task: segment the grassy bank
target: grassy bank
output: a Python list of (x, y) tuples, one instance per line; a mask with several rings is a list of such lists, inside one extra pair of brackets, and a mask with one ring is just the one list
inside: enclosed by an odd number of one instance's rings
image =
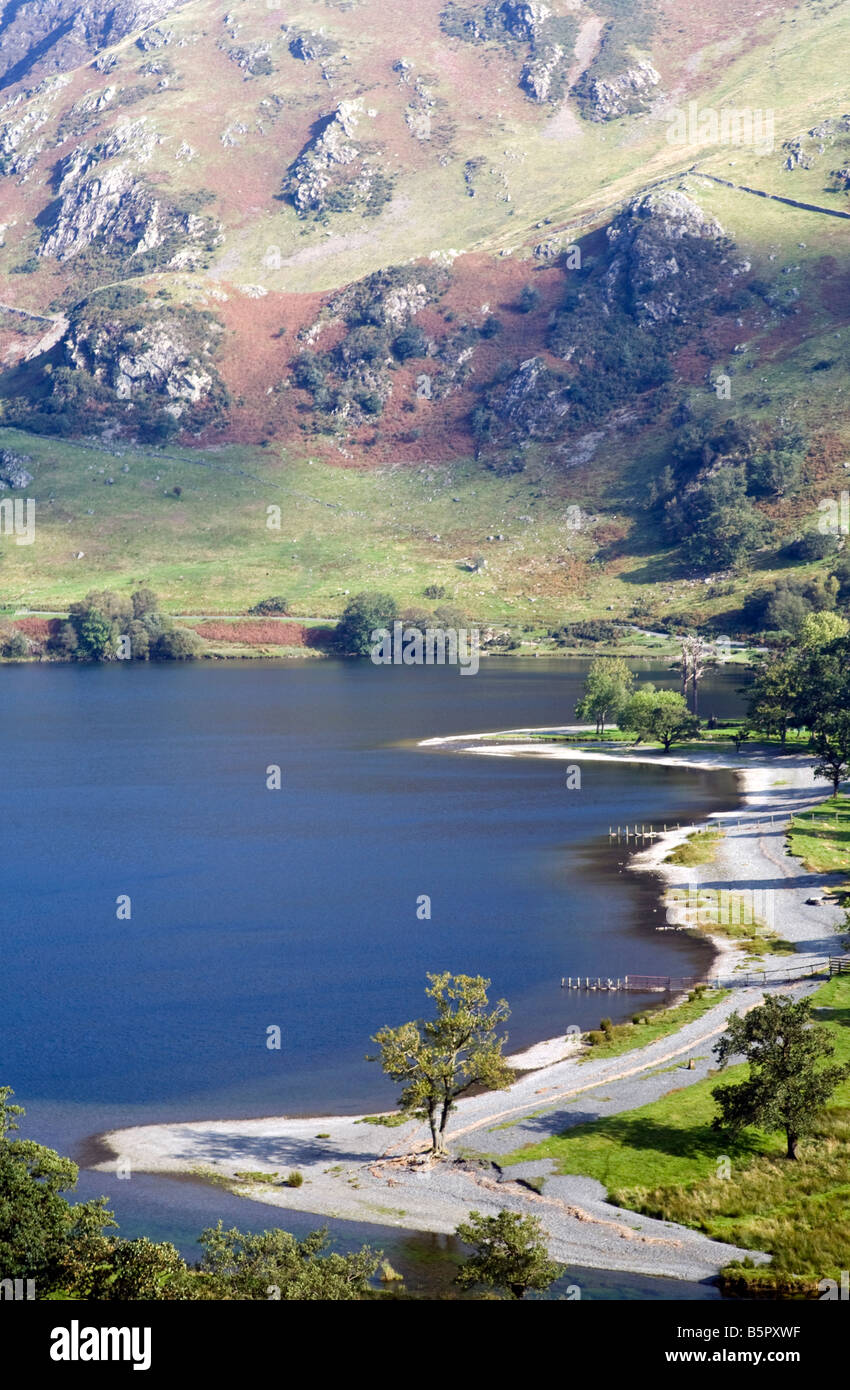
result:
[[(770, 1271), (730, 1270), (729, 1288), (789, 1289), (815, 1297), (818, 1281), (846, 1269), (850, 1244), (850, 1082), (842, 1083), (812, 1136), (801, 1142), (798, 1162), (786, 1160), (784, 1136), (750, 1129), (737, 1140), (713, 1131), (710, 1124), (717, 1108), (711, 1093), (718, 1082), (714, 1076), (688, 1087), (673, 1089), (653, 1104), (575, 1128), (537, 1145), (528, 1145), (500, 1161), (510, 1164), (544, 1157), (554, 1159), (559, 1173), (591, 1176), (605, 1183), (612, 1201), (640, 1213), (694, 1227), (713, 1238), (772, 1254)], [(822, 986), (814, 997), (817, 1019), (830, 1031), (838, 1062), (850, 1061), (850, 979), (839, 977)], [(743, 1078), (746, 1066), (726, 1069), (723, 1081)]]
[(850, 905), (850, 796), (839, 794), (839, 796), (827, 798), (819, 806), (792, 819), (788, 833), (788, 847), (791, 854), (801, 859), (806, 868), (812, 871), (849, 874), (847, 880), (834, 891), (844, 906)]
[(591, 1050), (581, 1058), (582, 1062), (620, 1056), (638, 1047), (642, 1047), (671, 1034), (697, 1020), (726, 997), (727, 991), (707, 990), (703, 987), (698, 987), (688, 995), (687, 999), (671, 1008), (644, 1011), (633, 1016), (629, 1022), (605, 1027), (601, 1024), (599, 1031), (590, 1032)]

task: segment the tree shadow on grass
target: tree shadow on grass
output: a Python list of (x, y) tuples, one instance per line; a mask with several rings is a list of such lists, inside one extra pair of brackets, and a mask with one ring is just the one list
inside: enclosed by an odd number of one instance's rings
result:
[[(659, 1153), (669, 1157), (688, 1159), (716, 1159), (722, 1156), (741, 1158), (754, 1157), (764, 1153), (764, 1138), (754, 1135), (742, 1135), (734, 1139), (729, 1134), (713, 1130), (709, 1125), (703, 1124), (684, 1129), (650, 1118), (625, 1114), (608, 1118), (594, 1123), (582, 1132), (582, 1138), (594, 1134), (628, 1150)], [(578, 1137), (573, 1129), (560, 1136), (566, 1139)], [(562, 1165), (569, 1163), (569, 1148), (561, 1158)], [(653, 1176), (648, 1167), (645, 1180), (652, 1182)]]

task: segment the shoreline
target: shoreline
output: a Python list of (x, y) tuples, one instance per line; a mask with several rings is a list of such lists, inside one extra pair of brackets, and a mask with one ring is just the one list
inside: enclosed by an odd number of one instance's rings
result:
[[(426, 1128), (413, 1119), (393, 1128), (367, 1123), (365, 1116), (276, 1116), (241, 1120), (214, 1120), (129, 1127), (93, 1136), (105, 1157), (92, 1170), (113, 1171), (120, 1162), (140, 1172), (186, 1175), (221, 1183), (250, 1199), (273, 1207), (418, 1231), (451, 1233), (472, 1208), (494, 1212), (504, 1208), (541, 1215), (550, 1233), (552, 1257), (565, 1264), (693, 1280), (714, 1278), (733, 1259), (767, 1260), (765, 1255), (711, 1241), (694, 1230), (638, 1216), (609, 1204), (603, 1184), (590, 1179), (552, 1175), (550, 1162), (484, 1169), (464, 1162), (434, 1163), (422, 1152)], [(611, 1104), (620, 1114), (670, 1090), (661, 1072), (683, 1067), (682, 1085), (708, 1074), (710, 1043), (723, 1031), (730, 1012), (759, 1003), (766, 987), (741, 985), (696, 1021), (620, 1056), (595, 1060), (572, 1038), (543, 1039), (508, 1058), (519, 1074), (508, 1090), (460, 1099), (447, 1138), (454, 1150), (471, 1135), (491, 1158), (521, 1148), (527, 1132), (539, 1140), (549, 1109), (553, 1134), (563, 1129), (563, 1104), (581, 1095), (583, 1119)], [(520, 737), (531, 732), (583, 733), (585, 728), (498, 731), (517, 734), (516, 744), (493, 746), (485, 742), (493, 733), (422, 740), (419, 746), (491, 756), (522, 756), (636, 762), (736, 771), (744, 804), (738, 810), (715, 812), (704, 821), (667, 832), (629, 858), (629, 869), (658, 873), (667, 886), (698, 876), (696, 869), (663, 862), (670, 850), (697, 830), (738, 821), (738, 834), (729, 840), (731, 882), (757, 879), (763, 854), (774, 877), (776, 861), (757, 828), (779, 787), (788, 788), (772, 837), (782, 836), (794, 803), (818, 801), (827, 793), (812, 779), (811, 760), (786, 754), (774, 763), (720, 753), (708, 758), (589, 751), (572, 745), (526, 744)], [(803, 964), (806, 945), (823, 927), (811, 907), (795, 939)], [(738, 952), (730, 939), (699, 932), (716, 949), (711, 971)], [(824, 875), (801, 875), (796, 861), (790, 861), (794, 874), (792, 917), (796, 925), (806, 878), (824, 880)], [(303, 1174), (301, 1187), (282, 1185), (293, 1169)], [(530, 1178), (544, 1178), (542, 1194), (527, 1187)], [(271, 1181), (251, 1183), (255, 1173), (265, 1173)], [(717, 860), (700, 867), (718, 873)]]

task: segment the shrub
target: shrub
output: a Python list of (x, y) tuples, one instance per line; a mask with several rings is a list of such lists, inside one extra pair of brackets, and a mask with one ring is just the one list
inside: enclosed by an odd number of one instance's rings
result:
[(785, 547), (785, 553), (788, 558), (798, 562), (806, 563), (822, 559), (834, 552), (836, 548), (836, 538), (831, 535), (813, 531), (809, 531), (799, 538), (793, 541)]
[(592, 1030), (587, 1035), (587, 1041), (592, 1046), (598, 1046), (606, 1040), (606, 1036), (604, 1032), (596, 1030)]
[(425, 597), (432, 600), (437, 600), (446, 597), (447, 593), (445, 586), (438, 584), (430, 584), (422, 591)]
[(338, 650), (344, 654), (365, 656), (370, 653), (373, 645), (371, 635), (374, 630), (391, 627), (399, 612), (393, 596), (380, 592), (361, 592), (353, 597), (346, 606), (335, 631), (335, 644)]
[(291, 1188), (296, 1188), (301, 1186), (304, 1181), (303, 1174), (296, 1170), (293, 1170), (289, 1175), (285, 1181), (285, 1185)]
[(157, 660), (184, 660), (197, 658), (203, 652), (204, 644), (200, 637), (195, 633), (183, 628), (172, 628), (162, 633), (151, 647), (151, 658)]
[(482, 338), (489, 339), (498, 335), (502, 330), (502, 324), (500, 320), (493, 315), (489, 315), (482, 324), (480, 330), (480, 334)]
[(248, 610), (250, 615), (261, 616), (272, 614), (289, 614), (289, 601), (281, 596), (272, 596), (258, 602)]
[(395, 356), (401, 361), (411, 358), (420, 358), (426, 355), (427, 341), (424, 333), (418, 325), (410, 324), (393, 340), (392, 349)]
[(541, 297), (539, 291), (532, 286), (526, 285), (521, 291), (517, 301), (517, 308), (519, 312), (526, 313), (532, 312), (538, 308), (541, 301)]
[(20, 659), (29, 655), (29, 645), (23, 633), (16, 631), (4, 636), (0, 652), (4, 658), (15, 659)]

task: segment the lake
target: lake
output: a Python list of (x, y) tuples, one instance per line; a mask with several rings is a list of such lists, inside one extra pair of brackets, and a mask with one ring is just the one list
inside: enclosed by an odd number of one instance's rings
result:
[[(2, 739), (7, 798), (2, 980), (3, 1080), (27, 1108), (26, 1133), (80, 1157), (86, 1136), (116, 1125), (160, 1120), (372, 1110), (392, 1106), (397, 1091), (364, 1056), (375, 1028), (422, 1014), (426, 970), (485, 974), (511, 1005), (510, 1045), (513, 1050), (565, 1030), (598, 1024), (599, 999), (566, 995), (558, 985), (563, 974), (693, 973), (711, 958), (703, 945), (677, 933), (655, 933), (658, 886), (650, 876), (623, 872), (624, 849), (607, 841), (609, 823), (683, 820), (737, 804), (731, 773), (584, 763), (581, 789), (567, 789), (563, 764), (541, 760), (494, 759), (418, 749), (417, 740), (448, 734), (570, 722), (587, 662), (485, 660), (474, 679), (451, 668), (374, 667), (370, 662), (306, 661), (134, 666), (26, 665), (3, 668), (7, 718)], [(188, 1207), (196, 1230), (226, 1205), (261, 1228), (267, 1211), (195, 1184), (83, 1174), (80, 1191), (107, 1191), (126, 1233), (180, 1234)], [(741, 711), (741, 672), (730, 668), (702, 681), (701, 710), (722, 717)], [(635, 995), (606, 998), (603, 1012), (622, 1018), (644, 1002)], [(677, 688), (677, 673), (642, 661), (639, 677)], [(281, 767), (281, 790), (267, 789), (267, 767)], [(266, 1048), (267, 1029), (281, 1028), (281, 1051)], [(431, 920), (416, 917), (420, 894), (431, 898)]]

